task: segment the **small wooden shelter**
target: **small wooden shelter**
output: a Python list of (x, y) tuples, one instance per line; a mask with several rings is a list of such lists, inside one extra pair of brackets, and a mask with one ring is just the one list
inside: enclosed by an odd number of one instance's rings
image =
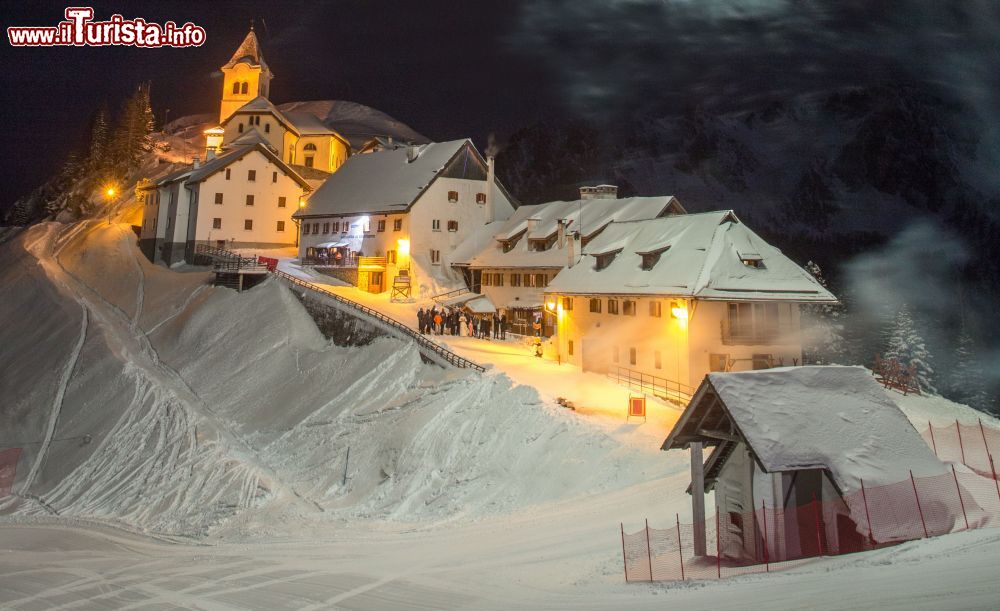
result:
[[(823, 515), (825, 536), (835, 541), (864, 532), (865, 517), (842, 500), (860, 490), (862, 484), (871, 487), (908, 480), (911, 469), (918, 477), (948, 473), (905, 416), (864, 367), (806, 366), (707, 375), (660, 449), (691, 449), (691, 487), (696, 555), (706, 555), (704, 493), (714, 489), (718, 513), (729, 518), (727, 540), (736, 543), (720, 551), (723, 558), (739, 561), (754, 557), (760, 537), (752, 514), (764, 504), (786, 516), (781, 533), (771, 533), (789, 547), (796, 544), (795, 532), (806, 525), (795, 524), (796, 508), (818, 500), (839, 507), (834, 514)], [(702, 458), (705, 445), (713, 448), (706, 461)], [(789, 549), (778, 554), (793, 558), (795, 550)]]

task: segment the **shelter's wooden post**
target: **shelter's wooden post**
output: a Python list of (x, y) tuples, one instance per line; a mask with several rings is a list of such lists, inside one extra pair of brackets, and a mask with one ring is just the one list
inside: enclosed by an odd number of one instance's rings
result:
[(934, 434), (933, 428), (933, 424), (929, 421), (928, 422), (930, 435), (932, 443), (932, 447), (936, 456), (938, 456)]
[(694, 536), (693, 547), (695, 556), (707, 556), (707, 550), (705, 516), (705, 505), (703, 447), (702, 442), (692, 442), (690, 445), (691, 459), (693, 532)]
[(766, 571), (769, 572), (769, 563), (768, 538), (766, 508), (764, 500), (762, 500), (762, 512), (761, 521), (764, 530), (763, 534), (764, 556)]
[(645, 532), (647, 544), (647, 555), (648, 563), (650, 574), (650, 581), (653, 582), (653, 573), (651, 559), (651, 550), (649, 534), (648, 517), (645, 521)]
[(678, 551), (680, 560), (680, 564), (682, 581), (686, 580), (685, 579), (685, 575), (683, 557), (683, 548), (682, 544), (680, 524), (679, 519), (679, 514), (675, 514), (676, 518), (677, 531), (678, 539)]
[(979, 425), (984, 443), (984, 450), (989, 458), (991, 455), (988, 445), (983, 424), (981, 418), (979, 418)]
[(718, 505), (716, 511), (716, 524), (717, 570), (717, 578), (721, 580), (721, 520)]

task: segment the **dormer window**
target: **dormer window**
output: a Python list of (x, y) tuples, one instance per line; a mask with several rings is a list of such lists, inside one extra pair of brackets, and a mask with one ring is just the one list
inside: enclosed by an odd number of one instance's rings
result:
[(764, 268), (764, 264), (762, 260), (759, 256), (751, 256), (747, 255), (741, 257), (741, 262), (747, 267), (756, 268), (760, 269)]
[(611, 264), (621, 249), (610, 251), (610, 252), (594, 255), (596, 260), (595, 270), (599, 271), (605, 269)]
[(670, 246), (651, 251), (638, 253), (641, 257), (641, 269), (645, 271), (650, 271), (658, 262), (663, 252), (667, 251)]

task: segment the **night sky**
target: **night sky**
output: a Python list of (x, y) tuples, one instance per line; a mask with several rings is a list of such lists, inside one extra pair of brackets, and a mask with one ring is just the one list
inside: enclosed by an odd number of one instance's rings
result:
[[(738, 108), (768, 98), (792, 96), (813, 90), (891, 80), (911, 81), (929, 89), (948, 89), (977, 112), (986, 138), (994, 137), (1000, 88), (999, 41), (1000, 2), (970, 0), (962, 2), (902, 2), (779, 0), (507, 0), (500, 2), (425, 0), (417, 2), (359, 0), (298, 2), (245, 0), (240, 2), (93, 2), (99, 20), (119, 11), (127, 18), (196, 23), (208, 31), (205, 46), (187, 49), (92, 48), (11, 48), (5, 39), (0, 48), (0, 94), (8, 137), (0, 139), (5, 166), (0, 175), (0, 207), (5, 207), (49, 176), (71, 149), (84, 143), (88, 118), (103, 101), (114, 111), (141, 80), (152, 80), (153, 105), (158, 117), (217, 111), (220, 92), (219, 67), (229, 59), (254, 17), (267, 61), (276, 75), (271, 88), (271, 100), (346, 99), (378, 108), (434, 140), (471, 136), (482, 146), (492, 131), (502, 139), (520, 127), (555, 118), (583, 116), (613, 130), (618, 119), (641, 109), (670, 114), (690, 103)], [(3, 1), (3, 25), (55, 25), (67, 3)]]

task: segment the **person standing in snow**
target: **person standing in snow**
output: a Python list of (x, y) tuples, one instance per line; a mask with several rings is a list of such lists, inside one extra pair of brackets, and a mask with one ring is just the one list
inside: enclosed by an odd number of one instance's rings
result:
[(500, 335), (500, 329), (499, 318), (498, 313), (494, 312), (491, 317), (492, 329), (493, 335), (493, 339), (499, 339)]
[(506, 340), (507, 323), (507, 319), (505, 313), (500, 316), (499, 322), (500, 328), (500, 340)]
[(417, 313), (418, 331), (422, 334), (424, 333), (425, 313), (422, 307), (419, 308)]
[(434, 330), (437, 334), (441, 334), (440, 328), (442, 320), (441, 313), (435, 313), (433, 320), (434, 326)]
[(468, 329), (467, 325), (467, 321), (464, 311), (458, 317), (458, 327), (460, 336), (466, 336)]

